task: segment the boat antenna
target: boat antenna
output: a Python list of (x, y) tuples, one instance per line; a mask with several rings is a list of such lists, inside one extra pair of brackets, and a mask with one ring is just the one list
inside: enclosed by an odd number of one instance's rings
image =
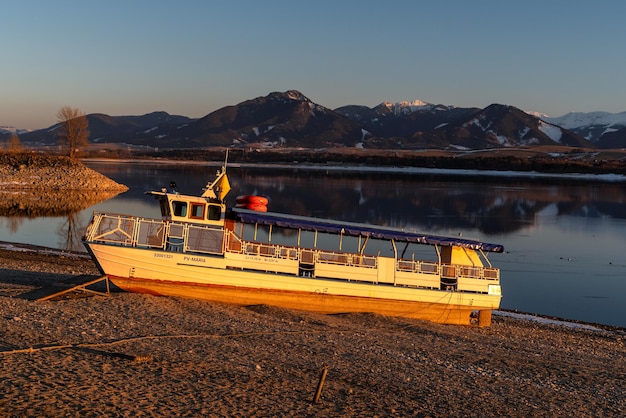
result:
[[(230, 149), (226, 148), (225, 157), (224, 163), (220, 171), (219, 169), (216, 175), (218, 178), (219, 180), (219, 177), (225, 175), (228, 158), (229, 150)], [(217, 183), (217, 181), (213, 183)]]
[(216, 179), (212, 182), (208, 182), (206, 186), (203, 191), (202, 197), (223, 201), (224, 198), (230, 189), (230, 185), (228, 179), (226, 175), (226, 169), (228, 157), (228, 149), (226, 149), (226, 154), (224, 164), (221, 169), (217, 171), (216, 175)]

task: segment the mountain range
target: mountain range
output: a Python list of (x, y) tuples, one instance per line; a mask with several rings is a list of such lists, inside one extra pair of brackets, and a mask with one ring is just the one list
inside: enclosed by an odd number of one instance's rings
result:
[[(387, 149), (475, 149), (543, 145), (560, 145), (589, 148), (626, 148), (626, 112), (614, 114), (605, 112), (571, 113), (558, 117), (530, 113), (509, 105), (493, 104), (484, 108), (464, 108), (416, 101), (392, 103), (384, 102), (373, 108), (357, 105), (344, 106), (333, 110), (313, 102), (297, 90), (276, 92), (219, 109), (199, 119), (159, 112), (155, 112), (140, 116), (111, 116), (97, 113), (87, 115), (90, 133), (90, 142), (96, 144), (118, 144), (166, 149), (173, 148), (206, 148), (216, 146), (255, 147), (290, 147), (313, 148), (349, 147)], [(8, 127), (0, 127), (0, 139), (6, 139), (13, 133), (18, 134), (21, 142), (32, 147), (57, 144), (58, 123), (48, 128), (29, 132)]]

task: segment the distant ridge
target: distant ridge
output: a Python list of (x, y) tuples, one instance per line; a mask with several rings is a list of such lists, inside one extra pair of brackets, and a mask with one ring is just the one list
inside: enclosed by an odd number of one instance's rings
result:
[[(467, 108), (428, 103), (418, 100), (393, 103), (384, 102), (372, 108), (359, 105), (343, 106), (334, 110), (313, 102), (296, 89), (283, 92), (277, 92), (224, 107), (197, 119), (160, 112), (154, 112), (139, 116), (112, 116), (96, 113), (88, 115), (91, 142), (95, 144), (113, 144), (168, 149), (199, 149), (220, 146), (254, 148), (300, 148), (317, 149), (334, 147), (411, 150), (428, 149), (482, 149), (557, 145), (586, 148), (626, 148), (626, 113), (612, 114), (604, 112), (572, 113), (556, 118), (530, 113), (506, 104), (493, 104), (483, 108)], [(45, 129), (19, 133), (21, 142), (33, 146), (53, 145), (57, 143), (55, 125)], [(15, 128), (0, 128), (0, 139), (8, 138)]]
[(26, 133), (30, 132), (30, 130), (24, 129), (19, 129), (15, 127), (11, 126), (0, 126), (0, 135), (5, 134), (5, 135), (16, 134), (20, 135)]

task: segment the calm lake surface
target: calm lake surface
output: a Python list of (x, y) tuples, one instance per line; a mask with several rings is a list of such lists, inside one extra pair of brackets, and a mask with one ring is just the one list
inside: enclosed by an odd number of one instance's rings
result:
[[(263, 167), (240, 167), (230, 163), (228, 171), (232, 189), (226, 201), (232, 205), (236, 196), (242, 194), (259, 194), (269, 196), (271, 211), (383, 225), (434, 234), (472, 238), (505, 245), (506, 253), (489, 255), (492, 264), (501, 268), (503, 298), (501, 308), (589, 322), (626, 327), (626, 182), (608, 182), (574, 181), (570, 179), (533, 179), (517, 177), (473, 177), (440, 173), (415, 173), (411, 174), (362, 171), (307, 170), (303, 168)], [(129, 191), (70, 215), (56, 216), (0, 216), (0, 241), (28, 243), (62, 249), (83, 250), (80, 237), (94, 210), (160, 218), (158, 206), (144, 191), (167, 187), (173, 179), (182, 193), (199, 193), (208, 180), (213, 180), (220, 163), (210, 165), (131, 163), (118, 163), (87, 161), (86, 165), (129, 187)]]

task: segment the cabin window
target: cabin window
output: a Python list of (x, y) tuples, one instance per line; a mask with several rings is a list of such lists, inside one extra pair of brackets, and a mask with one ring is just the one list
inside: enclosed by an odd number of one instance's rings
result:
[(208, 209), (207, 218), (209, 220), (220, 220), (221, 216), (221, 207), (218, 205), (209, 205)]
[(191, 209), (190, 218), (195, 219), (204, 219), (204, 212), (205, 206), (204, 204), (200, 204), (192, 203), (191, 205)]
[(177, 201), (173, 201), (172, 203), (174, 216), (183, 217), (187, 216), (187, 202)]

